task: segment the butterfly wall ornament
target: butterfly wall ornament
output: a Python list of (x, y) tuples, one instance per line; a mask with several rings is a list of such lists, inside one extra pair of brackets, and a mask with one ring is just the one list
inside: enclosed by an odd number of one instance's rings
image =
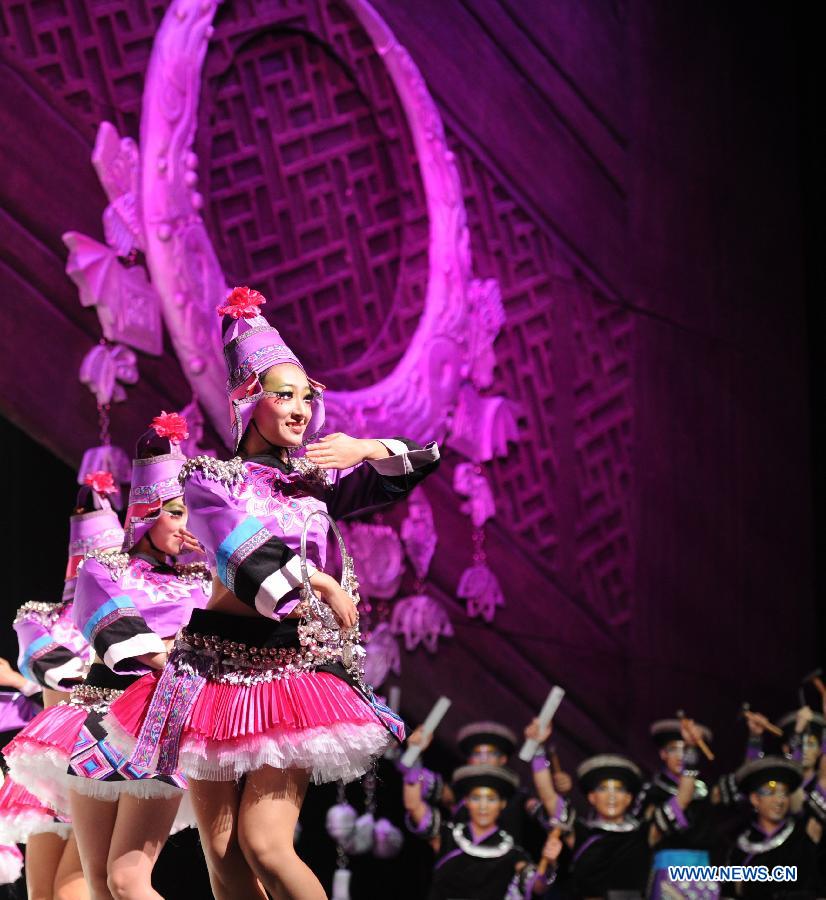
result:
[(439, 637), (452, 637), (454, 632), (447, 613), (443, 606), (433, 598), (425, 594), (418, 594), (406, 597), (398, 601), (394, 606), (391, 621), (391, 629), (395, 634), (403, 635), (406, 650), (411, 651), (421, 644), (431, 655), (437, 651)]
[(102, 343), (93, 347), (84, 357), (79, 373), (79, 380), (88, 387), (95, 397), (98, 404), (104, 406), (114, 402), (122, 402), (127, 398), (123, 384), (135, 384), (138, 380), (137, 360), (134, 352), (121, 344), (112, 344)]
[(404, 569), (404, 554), (399, 536), (390, 525), (355, 522), (347, 527), (347, 540), (356, 564), (360, 590), (364, 597), (374, 599), (389, 599), (396, 595), (400, 585)]
[(365, 681), (375, 689), (379, 687), (391, 672), (398, 676), (401, 671), (401, 660), (399, 643), (388, 623), (381, 623), (372, 631), (365, 645), (366, 656), (365, 661)]
[(453, 486), (455, 491), (469, 499), (460, 506), (461, 512), (470, 516), (474, 528), (481, 528), (487, 520), (495, 516), (495, 503), (489, 482), (479, 465), (472, 463), (461, 463), (456, 466), (454, 473)]
[(493, 621), (496, 609), (505, 605), (505, 600), (499, 581), (486, 563), (480, 562), (464, 570), (460, 579), (457, 591), (457, 597), (466, 601), (466, 610), (469, 617), (480, 617), (489, 623)]
[(401, 538), (417, 579), (422, 581), (426, 576), (438, 542), (432, 508), (422, 488), (418, 487), (408, 498), (408, 513), (401, 527)]
[(114, 343), (122, 343), (151, 355), (160, 355), (162, 348), (162, 336), (160, 302), (157, 291), (148, 280), (146, 272), (141, 266), (125, 267), (113, 249), (79, 232), (70, 231), (63, 234), (63, 241), (69, 251), (66, 272), (78, 288), (82, 306), (95, 306), (104, 337)]

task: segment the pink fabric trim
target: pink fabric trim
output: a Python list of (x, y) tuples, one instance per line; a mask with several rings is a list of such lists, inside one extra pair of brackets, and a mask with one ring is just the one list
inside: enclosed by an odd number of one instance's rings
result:
[[(179, 765), (185, 776), (203, 780), (232, 780), (266, 765), (309, 770), (317, 783), (338, 780), (350, 781), (362, 776), (393, 740), (367, 702), (349, 684), (326, 672), (309, 672), (252, 685), (206, 682), (182, 728)], [(104, 722), (112, 745), (128, 756), (133, 750), (159, 676), (153, 673), (139, 680), (112, 703)]]

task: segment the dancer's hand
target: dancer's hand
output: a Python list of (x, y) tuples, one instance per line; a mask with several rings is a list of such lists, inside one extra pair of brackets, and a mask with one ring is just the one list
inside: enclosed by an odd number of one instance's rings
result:
[(553, 784), (555, 789), (558, 794), (565, 795), (569, 794), (572, 790), (573, 786), (573, 781), (571, 775), (562, 771), (553, 773), (552, 778)]
[(549, 835), (542, 850), (542, 858), (547, 860), (553, 868), (555, 867), (562, 850), (563, 845), (558, 829), (553, 829)]
[(425, 734), (421, 725), (420, 725), (408, 736), (407, 741), (409, 745), (420, 746), (421, 748), (421, 752), (423, 752), (429, 747), (433, 739), (433, 734)]
[(807, 705), (802, 707), (798, 710), (795, 722), (795, 733), (801, 733), (806, 730), (813, 717), (813, 710)]
[(768, 718), (764, 715), (760, 713), (756, 713), (748, 709), (744, 714), (746, 719), (748, 730), (751, 735), (758, 737), (762, 735), (769, 724)]
[(682, 719), (681, 724), (681, 732), (683, 740), (687, 746), (698, 746), (702, 739), (700, 729), (692, 719)]
[(5, 658), (0, 657), (0, 686), (8, 687), (16, 689), (20, 689), (26, 680), (23, 675), (16, 671)]
[(150, 668), (154, 670), (162, 670), (166, 664), (168, 654), (164, 651), (163, 653), (145, 654), (138, 656), (137, 660)]
[(181, 546), (180, 553), (194, 552), (203, 554), (203, 549), (196, 536), (186, 529), (181, 528), (179, 532), (179, 535), (181, 539)]
[(358, 622), (358, 614), (353, 600), (341, 587), (335, 579), (325, 573), (316, 571), (310, 578), (311, 587), (331, 609), (342, 628), (352, 628)]
[(541, 727), (537, 716), (531, 722), (524, 730), (524, 736), (526, 740), (533, 740), (543, 745), (548, 739), (552, 732), (552, 724), (548, 724), (547, 726)]
[(335, 433), (325, 436), (317, 442), (307, 445), (306, 450), (306, 456), (309, 460), (322, 468), (340, 470), (346, 469), (356, 465), (368, 459), (377, 459), (386, 458), (389, 454), (387, 448), (380, 442), (376, 440), (366, 440), (354, 438), (343, 433)]

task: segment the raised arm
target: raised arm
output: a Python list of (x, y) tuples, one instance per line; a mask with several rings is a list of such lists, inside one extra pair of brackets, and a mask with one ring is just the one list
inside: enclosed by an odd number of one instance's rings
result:
[(319, 443), (308, 445), (306, 457), (329, 471), (333, 483), (325, 500), (331, 515), (336, 519), (375, 510), (403, 499), (419, 484), (439, 466), (440, 456), (438, 445), (432, 442), (423, 447), (410, 440), (398, 438), (374, 440), (355, 439), (343, 434), (337, 433), (323, 438)]

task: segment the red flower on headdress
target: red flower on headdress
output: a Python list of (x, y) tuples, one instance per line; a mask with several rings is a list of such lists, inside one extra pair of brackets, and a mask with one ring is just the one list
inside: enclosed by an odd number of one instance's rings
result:
[(235, 287), (229, 294), (225, 304), (216, 308), (220, 316), (229, 315), (232, 319), (247, 318), (252, 318), (260, 313), (260, 307), (267, 301), (261, 293), (246, 286)]
[(185, 418), (177, 412), (169, 413), (162, 411), (161, 415), (155, 417), (152, 421), (151, 426), (159, 437), (165, 437), (169, 439), (171, 443), (178, 444), (189, 437), (188, 425)]
[(115, 485), (113, 476), (111, 472), (102, 470), (88, 473), (84, 477), (84, 483), (90, 487), (98, 494), (104, 496), (108, 494), (113, 494), (117, 492), (117, 486)]

